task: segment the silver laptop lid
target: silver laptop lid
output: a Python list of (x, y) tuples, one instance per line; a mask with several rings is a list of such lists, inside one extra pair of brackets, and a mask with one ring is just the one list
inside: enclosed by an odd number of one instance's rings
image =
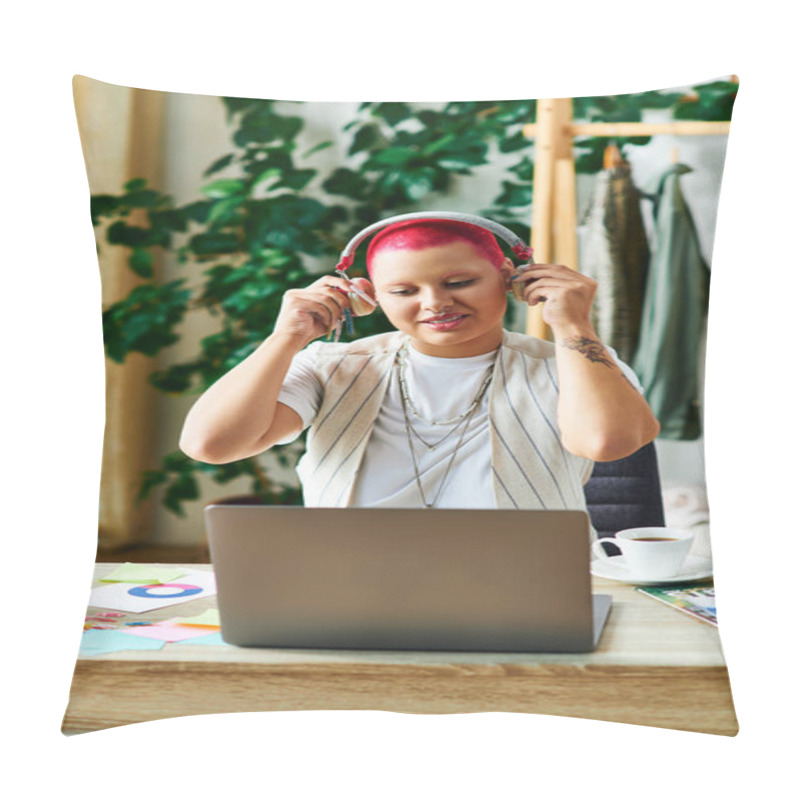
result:
[(585, 652), (594, 649), (592, 597), (590, 588), (588, 515), (579, 511), (399, 509), (335, 509), (258, 506), (211, 505), (206, 508), (207, 533), (216, 576), (222, 635), (230, 644), (298, 648), (452, 650), (514, 652)]

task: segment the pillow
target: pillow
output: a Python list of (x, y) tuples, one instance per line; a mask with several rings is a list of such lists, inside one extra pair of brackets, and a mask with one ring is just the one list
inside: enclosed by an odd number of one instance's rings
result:
[[(63, 729), (76, 732), (159, 718), (211, 712), (305, 708), (365, 708), (424, 712), (518, 710), (733, 735), (737, 729), (724, 660), (709, 608), (710, 548), (705, 540), (678, 576), (682, 593), (644, 592), (624, 578), (619, 562), (595, 565), (595, 585), (614, 594), (615, 608), (632, 610), (630, 620), (614, 610), (598, 651), (589, 655), (348, 654), (335, 668), (326, 656), (242, 651), (221, 640), (202, 511), (211, 501), (300, 505), (303, 497), (294, 468), (305, 447), (304, 436), (262, 456), (217, 465), (192, 460), (177, 448), (182, 424), (197, 395), (251, 353), (272, 330), (284, 294), (331, 272), (346, 242), (365, 226), (392, 215), (437, 209), (487, 217), (533, 243), (535, 261), (574, 267), (598, 282), (591, 319), (601, 340), (632, 368), (661, 427), (653, 458), (635, 460), (618, 470), (634, 486), (660, 479), (663, 491), (656, 517), (707, 527), (707, 518), (679, 517), (671, 504), (688, 485), (701, 508), (707, 508), (702, 463), (703, 354), (712, 244), (728, 127), (738, 84), (734, 78), (628, 95), (508, 101), (317, 103), (181, 94), (134, 89), (76, 76), (75, 101), (90, 190), (103, 293), (103, 330), (107, 364), (106, 428), (100, 490), (98, 567)], [(548, 338), (540, 309), (516, 304), (508, 310), (504, 326), (512, 332)], [(680, 650), (643, 651), (637, 626), (679, 629)], [(647, 701), (659, 679), (636, 671), (651, 662), (675, 673), (668, 700)], [(219, 676), (215, 690), (180, 699), (172, 690), (194, 673)], [(385, 316), (357, 317), (354, 331), (341, 330), (344, 341), (393, 330)], [(619, 703), (604, 673), (629, 681), (633, 699)], [(709, 701), (704, 720), (691, 711), (699, 689)], [(242, 682), (233, 692), (225, 689), (232, 663)], [(535, 690), (544, 680), (557, 698), (544, 702)], [(364, 253), (358, 251), (350, 275), (365, 274)], [(685, 614), (692, 599), (706, 610), (701, 619)], [(160, 691), (144, 690), (151, 670), (159, 676)], [(344, 682), (338, 691), (324, 689), (334, 674)], [(108, 688), (121, 682), (128, 688), (124, 700)], [(606, 502), (601, 494), (591, 495), (590, 511)], [(428, 691), (417, 697), (417, 680), (427, 681)], [(602, 536), (616, 531), (594, 524)], [(574, 678), (595, 676), (581, 687)]]

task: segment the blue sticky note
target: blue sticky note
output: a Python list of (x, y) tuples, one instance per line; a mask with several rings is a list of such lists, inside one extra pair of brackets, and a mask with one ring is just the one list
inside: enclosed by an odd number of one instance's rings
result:
[(193, 645), (201, 644), (205, 645), (228, 646), (228, 643), (223, 640), (219, 631), (206, 636), (193, 638), (180, 644)]
[(163, 648), (165, 642), (130, 635), (118, 630), (89, 629), (83, 632), (79, 652), (80, 656), (90, 656), (99, 655), (126, 650), (157, 650)]

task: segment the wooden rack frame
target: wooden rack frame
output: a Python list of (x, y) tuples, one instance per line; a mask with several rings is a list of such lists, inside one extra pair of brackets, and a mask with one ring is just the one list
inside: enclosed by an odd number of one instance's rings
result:
[[(659, 123), (622, 122), (614, 123), (574, 123), (572, 98), (537, 100), (537, 122), (523, 127), (524, 135), (536, 139), (533, 193), (532, 237), (536, 261), (543, 263), (559, 263), (578, 269), (577, 213), (576, 180), (573, 149), (573, 139), (577, 136), (620, 137), (659, 135), (728, 135), (731, 122), (682, 121)], [(548, 339), (548, 329), (542, 318), (540, 305), (529, 308), (526, 329), (527, 334)]]

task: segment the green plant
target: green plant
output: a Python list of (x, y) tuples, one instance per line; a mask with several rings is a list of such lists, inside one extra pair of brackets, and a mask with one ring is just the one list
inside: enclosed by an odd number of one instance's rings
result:
[[(406, 103), (364, 103), (342, 132), (349, 142), (348, 161), (322, 176), (313, 156), (333, 143), (326, 139), (299, 153), (298, 139), (304, 126), (303, 104), (239, 98), (221, 98), (232, 130), (231, 149), (208, 167), (198, 200), (180, 206), (141, 179), (130, 180), (119, 195), (94, 195), (91, 200), (92, 224), (103, 227), (101, 246), (126, 247), (129, 267), (142, 280), (139, 286), (103, 311), (103, 334), (108, 358), (122, 363), (131, 351), (154, 356), (179, 339), (185, 314), (204, 309), (219, 323), (216, 331), (201, 339), (194, 357), (151, 373), (151, 384), (170, 395), (197, 394), (249, 354), (270, 333), (285, 290), (308, 284), (314, 277), (308, 265), (315, 259), (334, 264), (344, 244), (362, 227), (384, 217), (428, 207), (445, 207), (457, 181), (466, 181), (502, 158), (499, 195), (475, 206), (474, 212), (493, 217), (527, 239), (533, 170), (532, 145), (521, 129), (535, 118), (535, 101), (453, 102), (425, 108)], [(221, 466), (198, 463), (175, 451), (142, 477), (141, 497), (161, 486), (165, 507), (183, 514), (183, 503), (199, 498), (197, 475), (204, 472), (221, 484), (243, 476), (251, 478), (253, 491), (269, 503), (300, 503), (299, 489), (272, 480), (259, 457)], [(575, 98), (576, 119), (639, 120), (643, 108), (678, 108), (682, 117), (722, 119), (727, 102), (728, 119), (736, 84), (718, 83), (697, 87), (697, 101), (682, 104), (683, 96), (657, 92), (611, 97)], [(602, 167), (602, 153), (608, 139), (577, 141), (577, 171), (594, 173)], [(171, 251), (187, 276), (165, 282), (157, 273), (154, 252)], [(358, 320), (359, 336), (389, 329), (381, 314)], [(291, 466), (298, 455), (296, 446), (274, 449), (279, 462)], [(363, 253), (349, 274), (364, 274)], [(650, 140), (639, 138), (618, 141), (635, 147)]]

